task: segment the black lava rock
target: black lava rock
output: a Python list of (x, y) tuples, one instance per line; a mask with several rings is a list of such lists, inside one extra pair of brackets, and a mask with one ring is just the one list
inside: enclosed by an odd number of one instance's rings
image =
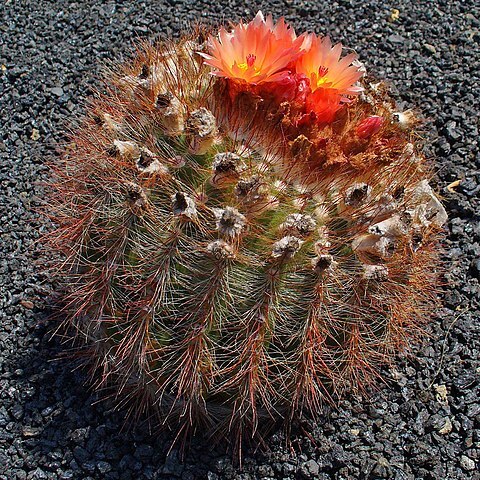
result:
[[(480, 12), (476, 1), (427, 0), (420, 2), (400, 0), (390, 5), (398, 10), (398, 16), (381, 0), (320, 2), (316, 0), (259, 2), (190, 0), (129, 1), (2, 1), (0, 29), (0, 315), (0, 480), (55, 479), (105, 479), (109, 480), (170, 479), (251, 480), (259, 478), (363, 479), (384, 478), (399, 480), (480, 479), (478, 472), (480, 455), (480, 389), (478, 360), (480, 353), (479, 295), (480, 249), (480, 163), (478, 126), (480, 73), (479, 42)], [(413, 348), (409, 357), (395, 358), (396, 368), (381, 372), (389, 384), (367, 397), (351, 396), (334, 409), (325, 408), (325, 421), (315, 425), (302, 423), (293, 434), (291, 447), (286, 445), (282, 431), (274, 431), (266, 440), (267, 452), (245, 449), (242, 467), (232, 463), (224, 449), (199, 435), (193, 439), (184, 457), (169, 450), (174, 436), (169, 434), (153, 435), (143, 426), (132, 428), (125, 424), (126, 411), (116, 411), (85, 387), (87, 373), (75, 369), (75, 363), (61, 356), (68, 348), (58, 339), (51, 340), (52, 293), (59, 289), (45, 270), (53, 255), (42, 251), (37, 240), (50, 226), (37, 212), (44, 196), (42, 182), (48, 178), (47, 161), (55, 158), (57, 146), (66, 141), (65, 131), (82, 115), (86, 98), (101, 86), (98, 74), (108, 60), (131, 54), (134, 40), (178, 35), (179, 31), (199, 21), (206, 23), (252, 17), (258, 8), (293, 22), (297, 31), (312, 29), (356, 50), (371, 76), (388, 81), (401, 108), (416, 108), (426, 120), (422, 133), (426, 141), (426, 154), (435, 159), (436, 187), (443, 195), (450, 215), (449, 232), (445, 239), (444, 306), (433, 316), (422, 343)], [(458, 179), (458, 187), (446, 187)]]

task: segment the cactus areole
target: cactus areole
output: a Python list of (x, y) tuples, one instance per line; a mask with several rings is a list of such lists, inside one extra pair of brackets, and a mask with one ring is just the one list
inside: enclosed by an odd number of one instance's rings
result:
[(277, 22), (259, 12), (251, 22), (238, 24), (211, 35), (190, 35), (177, 42), (141, 46), (132, 62), (106, 72), (106, 91), (96, 96), (56, 168), (50, 207), (57, 226), (51, 243), (66, 256), (60, 268), (67, 291), (64, 306), (70, 329), (81, 343), (98, 387), (113, 390), (118, 401), (156, 414), (160, 425), (168, 425), (182, 434), (199, 429), (240, 441), (262, 431), (262, 427), (283, 418), (287, 424), (300, 413), (316, 417), (325, 402), (334, 402), (345, 392), (362, 390), (421, 332), (435, 305), (439, 242), (446, 213), (428, 182), (431, 173), (415, 142), (413, 112), (397, 112), (382, 83), (373, 83), (354, 53), (342, 57), (342, 46), (311, 34), (298, 35), (283, 19)]

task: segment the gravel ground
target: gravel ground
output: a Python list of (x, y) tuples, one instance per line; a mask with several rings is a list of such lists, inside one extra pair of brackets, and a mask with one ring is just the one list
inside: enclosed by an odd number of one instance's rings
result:
[[(480, 223), (479, 219), (480, 157), (478, 146), (480, 9), (474, 0), (452, 1), (397, 2), (340, 0), (330, 2), (277, 0), (245, 8), (246, 2), (230, 0), (223, 5), (205, 1), (129, 1), (93, 2), (2, 0), (0, 6), (0, 178), (1, 182), (0, 225), (0, 480), (27, 479), (281, 479), (480, 479), (480, 400), (479, 333)], [(281, 431), (269, 438), (267, 453), (246, 452), (243, 467), (234, 466), (224, 451), (197, 437), (182, 462), (177, 451), (168, 452), (170, 436), (153, 437), (143, 425), (132, 430), (123, 429), (124, 413), (114, 411), (86, 388), (84, 371), (72, 371), (72, 361), (58, 359), (65, 347), (50, 335), (48, 295), (58, 287), (41, 271), (44, 260), (36, 240), (49, 226), (35, 213), (43, 195), (40, 181), (48, 177), (45, 160), (51, 158), (71, 119), (82, 114), (85, 99), (99, 83), (98, 74), (103, 61), (129, 55), (133, 39), (172, 35), (195, 21), (250, 18), (259, 7), (278, 16), (283, 14), (299, 28), (315, 29), (357, 49), (370, 71), (394, 85), (393, 92), (403, 109), (415, 105), (426, 119), (427, 155), (437, 160), (437, 188), (443, 194), (450, 216), (446, 246), (447, 271), (444, 302), (422, 344), (413, 349), (411, 357), (399, 359), (396, 371), (386, 370), (387, 385), (367, 398), (351, 397), (341, 403), (338, 409), (325, 412), (325, 421), (318, 425), (306, 425), (295, 433), (292, 446), (287, 449)], [(388, 21), (393, 8), (400, 10), (398, 21)], [(456, 180), (462, 181), (451, 193), (446, 186)]]

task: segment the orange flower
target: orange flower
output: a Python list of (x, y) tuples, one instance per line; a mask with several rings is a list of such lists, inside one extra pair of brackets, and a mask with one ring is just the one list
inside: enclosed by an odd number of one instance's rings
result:
[(303, 74), (309, 79), (311, 92), (307, 97), (306, 102), (307, 110), (315, 112), (318, 121), (329, 123), (333, 121), (335, 114), (341, 107), (343, 103), (351, 101), (344, 95), (358, 95), (363, 89), (355, 84), (363, 74), (361, 68), (352, 64), (358, 57), (354, 54), (350, 54), (341, 59), (342, 47), (340, 43), (333, 46), (328, 36), (322, 39), (313, 34), (308, 34), (302, 47), (306, 52), (297, 60), (296, 67), (297, 74)]
[[(357, 55), (352, 53), (340, 59), (343, 44), (339, 43), (332, 47), (329, 36), (322, 39), (313, 34), (306, 35), (302, 48), (306, 51), (298, 60), (296, 64), (296, 69), (297, 73), (303, 73), (310, 81), (310, 85), (312, 92), (320, 88), (336, 89), (339, 95), (355, 95), (360, 93), (364, 89), (354, 85), (361, 77), (363, 73), (360, 67), (351, 64), (357, 59)], [(346, 97), (343, 101), (348, 100)]]
[(217, 38), (211, 36), (209, 40), (210, 48), (209, 54), (203, 54), (206, 63), (214, 68), (213, 74), (218, 76), (245, 81), (252, 84), (277, 81), (288, 75), (287, 67), (295, 61), (301, 53), (301, 49), (305, 36), (297, 37), (293, 29), (285, 23), (282, 17), (275, 26), (270, 15), (265, 19), (260, 10), (253, 20), (247, 24), (241, 22), (233, 28), (232, 32), (227, 32), (222, 26)]

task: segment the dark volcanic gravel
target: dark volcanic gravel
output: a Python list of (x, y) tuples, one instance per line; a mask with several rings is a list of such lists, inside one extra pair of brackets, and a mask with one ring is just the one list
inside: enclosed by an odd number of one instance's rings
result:
[[(479, 320), (480, 228), (479, 218), (480, 158), (478, 147), (480, 10), (475, 0), (398, 2), (339, 0), (333, 2), (277, 0), (247, 8), (243, 2), (133, 1), (93, 2), (2, 0), (0, 7), (0, 177), (2, 194), (0, 204), (0, 480), (26, 479), (245, 479), (480, 479)], [(49, 225), (35, 212), (42, 199), (41, 180), (49, 176), (44, 161), (52, 157), (71, 119), (82, 114), (85, 99), (99, 83), (98, 74), (103, 61), (128, 55), (134, 39), (173, 35), (195, 21), (250, 18), (258, 7), (277, 16), (284, 14), (299, 29), (314, 29), (357, 49), (370, 71), (394, 85), (393, 92), (403, 109), (415, 105), (426, 119), (427, 156), (437, 157), (437, 185), (448, 207), (447, 270), (444, 304), (421, 345), (415, 347), (410, 358), (399, 358), (397, 370), (385, 372), (388, 385), (367, 399), (355, 397), (342, 402), (337, 410), (326, 412), (324, 422), (298, 429), (291, 448), (285, 447), (281, 432), (271, 435), (268, 453), (246, 452), (242, 470), (232, 464), (227, 454), (198, 437), (181, 463), (176, 450), (167, 455), (170, 437), (153, 438), (146, 428), (123, 429), (124, 412), (112, 411), (108, 402), (102, 402), (85, 387), (86, 375), (82, 370), (72, 372), (72, 362), (58, 359), (64, 347), (48, 333), (47, 317), (51, 313), (47, 296), (58, 287), (42, 272), (43, 257), (36, 240)], [(398, 21), (388, 21), (394, 7), (400, 11)], [(451, 193), (446, 187), (456, 179), (462, 181)]]

